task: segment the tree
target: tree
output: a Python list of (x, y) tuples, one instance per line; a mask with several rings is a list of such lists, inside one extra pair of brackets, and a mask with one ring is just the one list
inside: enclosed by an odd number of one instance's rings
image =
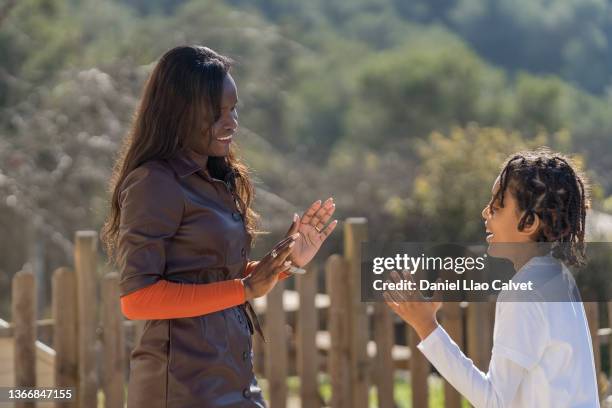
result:
[(428, 239), (450, 242), (472, 242), (484, 239), (484, 229), (481, 211), (490, 199), (492, 186), (507, 156), (517, 151), (546, 144), (549, 138), (544, 133), (528, 141), (518, 132), (508, 132), (498, 128), (482, 128), (476, 125), (471, 125), (466, 128), (454, 128), (447, 136), (434, 131), (418, 150), (422, 161), (419, 174), (415, 181), (413, 211), (421, 215), (424, 219), (421, 229)]

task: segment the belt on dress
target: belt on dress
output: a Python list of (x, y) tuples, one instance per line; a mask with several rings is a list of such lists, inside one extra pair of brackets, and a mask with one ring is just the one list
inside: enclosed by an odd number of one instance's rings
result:
[(249, 320), (249, 324), (253, 327), (254, 325), (255, 330), (259, 333), (264, 343), (268, 343), (265, 337), (258, 318), (256, 313), (253, 307), (250, 302), (251, 301), (246, 301), (242, 306), (245, 308), (247, 316)]

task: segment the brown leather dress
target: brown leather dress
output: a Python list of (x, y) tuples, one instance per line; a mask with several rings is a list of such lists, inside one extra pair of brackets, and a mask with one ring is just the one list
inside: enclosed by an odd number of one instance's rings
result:
[[(251, 240), (231, 191), (223, 181), (211, 178), (203, 171), (207, 158), (185, 150), (172, 159), (149, 161), (131, 172), (122, 184), (120, 193), (121, 213), (119, 240), (117, 252), (121, 275), (120, 290), (122, 296), (163, 279), (175, 282), (206, 283), (241, 277), (248, 261)], [(260, 330), (249, 302), (213, 313), (195, 317), (146, 321), (143, 335), (130, 357), (130, 375), (128, 389), (128, 408), (266, 407), (253, 371), (252, 358), (252, 337), (254, 324)]]

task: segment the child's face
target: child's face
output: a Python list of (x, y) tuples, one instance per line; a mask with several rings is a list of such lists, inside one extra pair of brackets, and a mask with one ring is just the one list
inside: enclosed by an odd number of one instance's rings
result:
[[(493, 202), (490, 209), (488, 203), (482, 211), (482, 216), (484, 220), (487, 235), (486, 240), (489, 244), (508, 243), (516, 243), (533, 242), (532, 236), (537, 225), (526, 226), (523, 231), (519, 231), (518, 225), (523, 212), (519, 208), (516, 199), (510, 189), (507, 188), (504, 194), (504, 207), (500, 207), (499, 201)], [(492, 188), (492, 200), (500, 186), (500, 177), (498, 176)]]

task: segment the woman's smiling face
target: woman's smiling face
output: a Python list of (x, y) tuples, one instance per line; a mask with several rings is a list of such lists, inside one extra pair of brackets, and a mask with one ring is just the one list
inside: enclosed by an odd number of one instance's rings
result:
[(205, 132), (202, 136), (202, 143), (193, 149), (197, 152), (209, 156), (228, 156), (233, 137), (238, 129), (238, 115), (237, 108), (238, 98), (236, 85), (232, 76), (228, 73), (225, 77), (223, 83), (223, 90), (219, 113), (220, 115), (212, 126), (211, 132)]

